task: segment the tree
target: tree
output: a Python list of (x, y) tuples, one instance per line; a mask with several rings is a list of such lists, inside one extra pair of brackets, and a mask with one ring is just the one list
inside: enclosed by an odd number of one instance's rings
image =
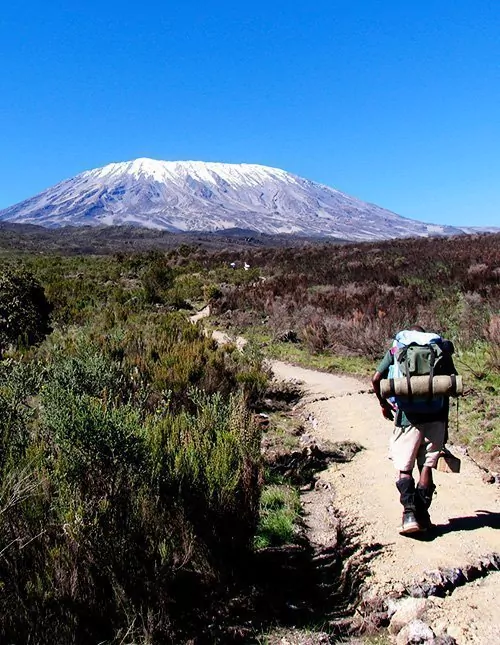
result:
[(163, 258), (152, 262), (144, 271), (141, 277), (145, 300), (148, 304), (165, 303), (168, 291), (173, 286), (175, 275), (173, 269), (166, 264)]
[(50, 323), (50, 316), (53, 306), (47, 301), (43, 287), (30, 272), (23, 270), (13, 271), (9, 270), (0, 275), (0, 355), (10, 343), (19, 346), (28, 346), (42, 341), (51, 330)]

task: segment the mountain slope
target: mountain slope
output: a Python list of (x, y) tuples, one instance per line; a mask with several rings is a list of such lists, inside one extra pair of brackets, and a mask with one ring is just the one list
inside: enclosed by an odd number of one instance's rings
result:
[(25, 201), (0, 211), (0, 220), (54, 227), (65, 226), (134, 224), (138, 226), (176, 231), (213, 231), (235, 228), (248, 229), (270, 234), (283, 233), (337, 237), (355, 240), (385, 239), (397, 237), (438, 235), (460, 233), (458, 229), (427, 224), (404, 218), (375, 205), (366, 203), (336, 190), (277, 169), (259, 165), (194, 162), (172, 162), (138, 159), (133, 161), (110, 164), (104, 167), (84, 172), (60, 183)]

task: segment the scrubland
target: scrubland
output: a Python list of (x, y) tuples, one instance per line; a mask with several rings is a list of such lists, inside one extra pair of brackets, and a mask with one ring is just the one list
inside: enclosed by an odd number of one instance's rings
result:
[[(230, 588), (246, 575), (256, 532), (262, 478), (260, 460), (260, 430), (250, 414), (269, 378), (258, 357), (220, 348), (178, 310), (180, 296), (173, 284), (173, 271), (156, 256), (123, 261), (94, 258), (8, 258), (0, 285), (0, 318), (4, 332), (0, 368), (0, 641), (22, 643), (179, 642), (211, 627), (214, 641), (218, 632), (217, 613)], [(50, 307), (39, 290), (28, 289), (39, 279)], [(52, 332), (46, 327), (49, 308)]]
[[(417, 322), (455, 341), (457, 368), (465, 376), (467, 395), (463, 401), (458, 430), (452, 422), (452, 440), (466, 444), (491, 469), (499, 459), (498, 391), (500, 387), (500, 235), (350, 245), (312, 244), (291, 248), (208, 250), (195, 243), (164, 252), (71, 255), (5, 250), (0, 258), (0, 544), (0, 639), (5, 642), (68, 643), (186, 642), (204, 635), (199, 642), (238, 639), (238, 619), (230, 617), (235, 597), (256, 594), (252, 571), (259, 548), (274, 544), (277, 535), (293, 541), (293, 514), (299, 512), (297, 495), (280, 481), (267, 481), (261, 458), (261, 429), (254, 416), (268, 401), (270, 375), (264, 360), (266, 353), (329, 370), (369, 374), (397, 329)], [(232, 346), (220, 347), (187, 319), (190, 312), (209, 303), (216, 324), (253, 339), (243, 353)]]

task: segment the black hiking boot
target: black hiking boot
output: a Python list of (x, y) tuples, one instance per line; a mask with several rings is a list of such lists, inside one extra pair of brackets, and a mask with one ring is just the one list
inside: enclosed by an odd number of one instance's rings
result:
[(421, 531), (422, 529), (418, 521), (417, 520), (414, 512), (410, 510), (404, 510), (402, 517), (402, 525), (400, 531), (399, 531), (401, 535), (405, 535)]
[(433, 484), (429, 487), (424, 487), (419, 484), (416, 488), (415, 497), (416, 518), (418, 522), (423, 529), (432, 529), (434, 526), (431, 521), (428, 509), (432, 502), (432, 498), (436, 487)]
[(401, 527), (400, 534), (405, 535), (417, 532), (422, 530), (422, 527), (417, 520), (416, 513), (416, 498), (415, 483), (412, 477), (400, 478), (396, 483), (397, 488), (400, 493), (400, 501), (404, 508)]

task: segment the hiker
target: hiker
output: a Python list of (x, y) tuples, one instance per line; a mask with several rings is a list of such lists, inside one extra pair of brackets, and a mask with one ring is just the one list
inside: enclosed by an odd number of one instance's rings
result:
[[(412, 396), (411, 391), (409, 397), (386, 399), (381, 396), (381, 379), (403, 377), (409, 382), (409, 375), (446, 375), (457, 374), (452, 358), (453, 344), (436, 334), (427, 333), (419, 324), (407, 330), (398, 333), (392, 347), (386, 353), (372, 378), (373, 389), (380, 403), (382, 413), (385, 418), (395, 422), (390, 444), (390, 455), (398, 474), (396, 484), (403, 507), (402, 522), (400, 533), (404, 535), (426, 530), (432, 527), (429, 511), (435, 489), (432, 472), (447, 439), (449, 400), (446, 396), (435, 396), (432, 392), (423, 397)], [(420, 473), (416, 487), (413, 473), (416, 461)], [(394, 380), (390, 385), (394, 389)]]

